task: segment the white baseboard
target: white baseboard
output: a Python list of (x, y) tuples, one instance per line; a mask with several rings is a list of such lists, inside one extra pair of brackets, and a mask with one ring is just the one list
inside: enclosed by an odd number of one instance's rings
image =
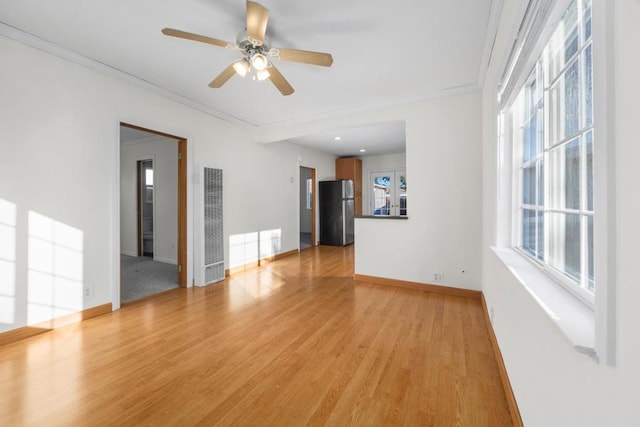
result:
[(164, 258), (160, 257), (154, 257), (154, 261), (156, 261), (170, 264), (177, 265), (177, 260), (173, 259)]
[(125, 250), (121, 250), (121, 254), (124, 255), (135, 257), (138, 257), (137, 252)]

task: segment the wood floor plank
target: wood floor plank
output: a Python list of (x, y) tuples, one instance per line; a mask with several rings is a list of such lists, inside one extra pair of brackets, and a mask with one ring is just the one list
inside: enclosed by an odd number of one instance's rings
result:
[(342, 425), (511, 426), (511, 420), (479, 300), (475, 299), (353, 281), (353, 249), (321, 246), (230, 276), (222, 283), (203, 288), (174, 290), (124, 306), (121, 310), (0, 347), (0, 418), (2, 425), (21, 426), (56, 425)]

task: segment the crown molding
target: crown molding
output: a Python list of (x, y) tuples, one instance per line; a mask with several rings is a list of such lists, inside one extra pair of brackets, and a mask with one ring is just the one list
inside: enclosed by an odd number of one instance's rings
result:
[(253, 128), (255, 125), (212, 108), (203, 105), (193, 100), (168, 90), (148, 81), (107, 64), (68, 49), (0, 21), (0, 35), (20, 43), (24, 44), (60, 58), (100, 73), (113, 77), (149, 91), (165, 98), (227, 122), (246, 128)]

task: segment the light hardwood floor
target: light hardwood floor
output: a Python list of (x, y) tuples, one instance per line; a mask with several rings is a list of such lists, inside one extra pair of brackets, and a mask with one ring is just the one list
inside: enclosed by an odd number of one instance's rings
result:
[(318, 247), (230, 277), (223, 283), (203, 288), (173, 290), (131, 304), (118, 311), (8, 345), (0, 347), (0, 422), (1, 426), (38, 425), (306, 425), (512, 426), (479, 300), (352, 281), (353, 248)]

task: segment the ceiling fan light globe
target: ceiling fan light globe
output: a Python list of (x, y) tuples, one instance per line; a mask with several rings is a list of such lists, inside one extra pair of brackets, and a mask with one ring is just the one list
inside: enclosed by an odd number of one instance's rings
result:
[(255, 70), (259, 71), (264, 70), (266, 69), (268, 65), (268, 61), (266, 57), (262, 54), (258, 53), (251, 58), (251, 64), (254, 68)]
[(236, 61), (233, 65), (233, 67), (237, 74), (238, 74), (244, 78), (249, 70), (250, 66), (249, 62), (245, 59), (241, 59), (243, 60)]
[(270, 77), (270, 72), (266, 69), (262, 69), (264, 70), (257, 70), (256, 73), (257, 79), (261, 81), (265, 80)]

